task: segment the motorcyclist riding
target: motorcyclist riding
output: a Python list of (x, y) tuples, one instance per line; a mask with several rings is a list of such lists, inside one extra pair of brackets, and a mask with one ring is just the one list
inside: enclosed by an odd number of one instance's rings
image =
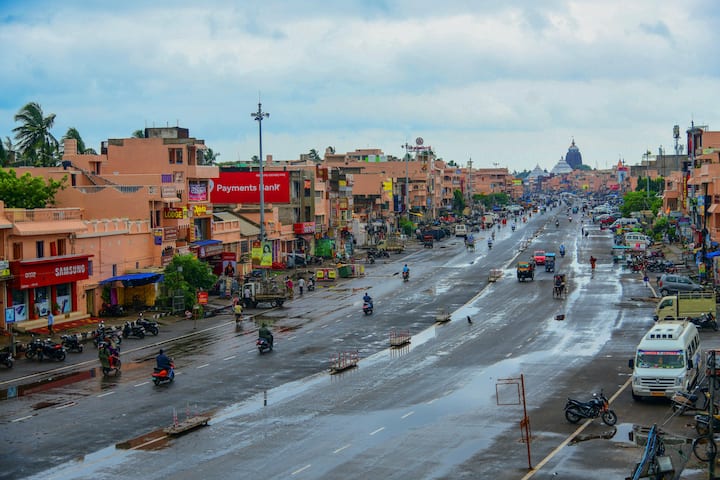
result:
[(366, 292), (363, 298), (364, 303), (367, 303), (371, 308), (373, 305), (373, 301), (372, 299), (367, 292)]
[(159, 353), (156, 357), (156, 367), (161, 370), (163, 369), (172, 370), (173, 368), (172, 360), (165, 354), (163, 349), (160, 349)]
[(564, 244), (561, 244), (559, 248), (560, 255), (563, 256), (565, 255), (565, 248)]
[(258, 331), (259, 338), (265, 339), (270, 345), (272, 347), (274, 343), (274, 338), (270, 330), (266, 325), (267, 324), (262, 324), (259, 330)]
[(488, 244), (488, 248), (492, 248), (492, 245), (493, 243), (491, 238), (488, 238), (487, 243)]

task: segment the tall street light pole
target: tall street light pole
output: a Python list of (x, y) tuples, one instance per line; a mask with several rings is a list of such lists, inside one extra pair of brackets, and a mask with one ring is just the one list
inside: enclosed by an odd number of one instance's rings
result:
[(265, 242), (264, 197), (264, 189), (263, 166), (262, 137), (262, 120), (265, 118), (269, 118), (270, 114), (262, 111), (261, 104), (259, 101), (257, 111), (250, 114), (258, 122), (259, 128), (259, 170), (260, 206), (260, 238), (261, 242)]

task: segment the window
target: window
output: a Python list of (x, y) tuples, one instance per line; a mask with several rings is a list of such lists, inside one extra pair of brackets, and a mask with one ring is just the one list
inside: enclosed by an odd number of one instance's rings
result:
[(58, 239), (57, 242), (57, 254), (61, 256), (63, 255), (67, 255), (67, 251), (66, 240), (64, 239)]
[(43, 258), (44, 256), (44, 241), (40, 240), (41, 241), (36, 241), (36, 257), (39, 258)]
[(183, 152), (181, 148), (171, 148), (167, 151), (169, 151), (169, 163), (172, 164), (179, 164), (183, 163)]
[(114, 277), (117, 276), (117, 264), (113, 264), (112, 267), (112, 275), (110, 275)]
[(20, 242), (15, 242), (17, 243), (13, 243), (13, 258), (16, 260), (22, 260), (23, 258), (23, 244)]

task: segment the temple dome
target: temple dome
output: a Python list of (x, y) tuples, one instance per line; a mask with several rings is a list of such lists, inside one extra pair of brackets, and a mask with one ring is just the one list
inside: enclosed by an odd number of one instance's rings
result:
[(565, 157), (565, 162), (573, 169), (578, 169), (582, 164), (582, 156), (578, 148), (575, 143), (573, 138), (571, 144)]
[(571, 173), (574, 169), (561, 157), (557, 164), (553, 168), (550, 173), (554, 175), (561, 175)]

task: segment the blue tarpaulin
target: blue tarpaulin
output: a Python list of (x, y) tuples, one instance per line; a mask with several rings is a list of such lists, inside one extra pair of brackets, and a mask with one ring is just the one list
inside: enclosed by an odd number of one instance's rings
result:
[(712, 258), (716, 256), (720, 256), (720, 251), (713, 251), (715, 252), (710, 252), (706, 254), (706, 258)]
[(162, 281), (164, 277), (163, 274), (157, 273), (136, 273), (132, 274), (129, 274), (111, 277), (100, 282), (100, 284), (108, 284), (117, 281), (121, 281), (124, 287), (129, 287), (140, 286), (161, 281)]

